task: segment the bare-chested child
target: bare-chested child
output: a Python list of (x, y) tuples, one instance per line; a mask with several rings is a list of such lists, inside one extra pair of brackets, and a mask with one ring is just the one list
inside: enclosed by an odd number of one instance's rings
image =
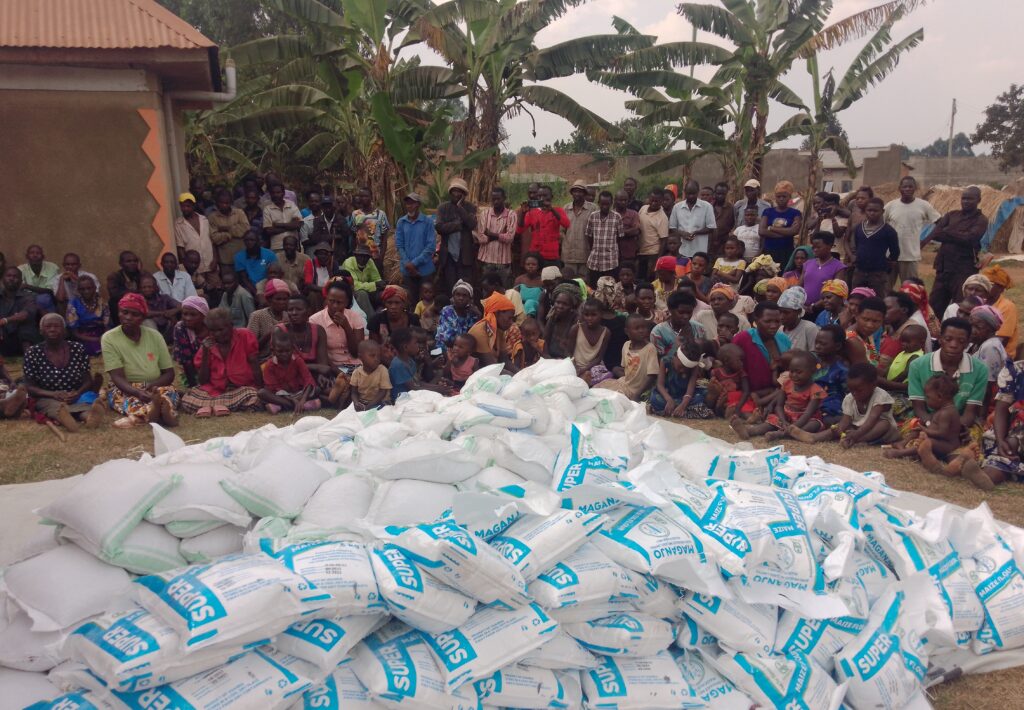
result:
[(954, 398), (958, 391), (958, 383), (946, 373), (938, 373), (931, 377), (924, 386), (924, 393), (927, 406), (933, 412), (922, 428), (883, 453), (886, 458), (918, 458), (924, 467), (933, 472), (945, 475), (945, 462), (960, 445), (961, 418), (954, 402)]

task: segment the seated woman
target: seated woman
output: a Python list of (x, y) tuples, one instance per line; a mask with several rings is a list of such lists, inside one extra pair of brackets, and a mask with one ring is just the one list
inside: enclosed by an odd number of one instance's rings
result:
[(149, 310), (149, 314), (144, 325), (157, 331), (163, 336), (166, 343), (170, 345), (174, 325), (180, 316), (181, 308), (180, 303), (159, 291), (155, 278), (147, 273), (139, 279), (139, 292), (145, 300)]
[(390, 333), (401, 328), (420, 327), (420, 322), (418, 317), (410, 311), (408, 292), (402, 287), (392, 285), (385, 288), (381, 298), (384, 309), (370, 317), (366, 327), (370, 338), (381, 344), (383, 348), (383, 361), (387, 364), (394, 355), (394, 351), (390, 346)]
[(56, 420), (67, 430), (73, 432), (78, 430), (80, 417), (91, 428), (98, 425), (102, 417), (103, 406), (96, 392), (102, 382), (102, 377), (92, 375), (86, 350), (82, 343), (67, 340), (64, 318), (54, 312), (43, 316), (39, 324), (44, 342), (33, 346), (26, 352), (24, 363), (24, 373), (28, 394), (33, 398), (36, 411), (51, 419)]
[(321, 395), (326, 395), (332, 388), (338, 372), (328, 361), (326, 332), (322, 326), (310, 322), (310, 310), (307, 301), (300, 297), (293, 297), (288, 304), (286, 322), (278, 325), (278, 329), (287, 331), (291, 337), (296, 356), (303, 360), (317, 384), (317, 388)]
[(333, 406), (337, 406), (347, 400), (349, 376), (360, 363), (357, 356), (359, 343), (364, 339), (364, 329), (367, 323), (360, 314), (353, 309), (354, 299), (352, 285), (343, 279), (337, 278), (328, 283), (325, 292), (325, 308), (310, 317), (309, 322), (322, 327), (325, 335), (327, 358), (336, 375), (331, 389), (323, 399)]
[(250, 315), (247, 326), (256, 338), (259, 346), (259, 357), (261, 362), (270, 357), (271, 337), (277, 326), (285, 320), (288, 303), (292, 295), (287, 284), (281, 279), (272, 278), (265, 281), (264, 291), (266, 296), (267, 307), (258, 309)]
[(108, 406), (123, 417), (113, 423), (117, 427), (129, 427), (150, 422), (159, 422), (170, 428), (178, 424), (176, 411), (180, 397), (173, 386), (174, 374), (173, 362), (166, 344), (159, 333), (141, 324), (148, 314), (147, 301), (138, 293), (127, 293), (118, 301), (119, 326), (105, 333), (101, 340), (104, 370), (109, 374), (112, 383), (107, 396)]
[(468, 283), (459, 279), (452, 288), (451, 304), (441, 309), (435, 335), (435, 341), (442, 351), (446, 351), (453, 346), (456, 337), (468, 333), (469, 329), (479, 320), (479, 313), (472, 305), (474, 293), (473, 287)]
[(178, 363), (182, 370), (182, 377), (186, 386), (195, 387), (198, 383), (198, 372), (194, 363), (196, 356), (200, 350), (202, 342), (208, 337), (205, 319), (210, 310), (208, 303), (204, 298), (197, 296), (189, 296), (182, 303), (182, 319), (174, 326), (172, 341), (172, 352), (174, 361)]
[(258, 392), (263, 383), (257, 355), (258, 347), (255, 336), (247, 329), (233, 327), (230, 312), (225, 309), (213, 309), (206, 317), (206, 326), (209, 334), (202, 342), (200, 351), (194, 359), (199, 385), (190, 389), (181, 399), (182, 410), (197, 417), (224, 416), (236, 411), (251, 411), (263, 408)]
[(1017, 482), (1024, 481), (1024, 360), (1008, 361), (997, 376), (994, 409), (989, 426), (981, 440), (982, 458), (980, 463), (973, 457), (968, 457), (963, 466), (963, 476), (984, 490), (990, 490), (999, 484), (1008, 481)]
[(88, 356), (100, 355), (100, 340), (103, 334), (112, 324), (108, 305), (100, 298), (98, 282), (91, 275), (81, 275), (78, 279), (78, 294), (69, 301), (66, 313), (66, 322), (75, 339), (83, 345)]
[(518, 343), (511, 342), (507, 336), (514, 325), (515, 309), (511, 301), (500, 292), (495, 292), (484, 301), (484, 317), (470, 329), (468, 334), (476, 341), (475, 355), (483, 367), (501, 362), (507, 366), (514, 366), (514, 358), (513, 347), (517, 345), (521, 349), (521, 335)]

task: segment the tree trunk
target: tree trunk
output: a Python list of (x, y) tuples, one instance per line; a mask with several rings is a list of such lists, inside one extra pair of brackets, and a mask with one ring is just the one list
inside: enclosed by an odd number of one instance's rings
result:
[[(487, 90), (474, 108), (482, 114), (477, 118), (470, 116), (470, 127), (471, 133), (468, 137), (466, 147), (467, 154), (499, 146), (501, 141), (501, 121), (504, 107), (496, 105), (493, 93)], [(477, 204), (488, 204), (491, 191), (497, 183), (501, 157), (499, 151), (495, 153), (470, 174), (468, 179), (469, 189), (469, 200)]]
[(805, 212), (799, 237), (799, 244), (807, 244), (809, 240), (808, 218), (811, 207), (812, 197), (817, 193), (818, 178), (819, 152), (817, 140), (812, 136), (807, 176), (807, 188), (804, 200)]

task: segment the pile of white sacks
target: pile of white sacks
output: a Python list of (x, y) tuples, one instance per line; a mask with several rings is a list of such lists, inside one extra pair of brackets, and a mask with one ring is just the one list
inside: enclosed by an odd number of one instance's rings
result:
[(928, 707), (922, 690), (948, 654), (991, 654), (1024, 645), (1024, 586), (1019, 531), (996, 524), (985, 506), (965, 514), (942, 507), (921, 518), (905, 511), (881, 477), (773, 450), (741, 451), (674, 425), (657, 422), (619, 395), (586, 388), (568, 362), (548, 361), (508, 378), (489, 368), (474, 375), (458, 398), (418, 392), (381, 411), (304, 418), (285, 428), (267, 427), (189, 447), (158, 429), (157, 456), (107, 462), (85, 475), (71, 492), (38, 511), (44, 523), (22, 558), (3, 572), (0, 595), (0, 707), (185, 709), (224, 710), (280, 708), (747, 708), (754, 706), (807, 709)]

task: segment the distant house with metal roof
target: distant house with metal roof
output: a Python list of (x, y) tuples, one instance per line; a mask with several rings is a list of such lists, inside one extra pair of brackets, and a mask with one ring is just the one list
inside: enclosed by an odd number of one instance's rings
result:
[[(824, 151), (820, 154), (819, 189), (845, 194), (865, 185), (872, 186), (896, 182), (911, 169), (901, 161), (902, 147), (894, 145), (880, 147), (851, 148), (851, 156), (856, 169), (855, 175), (851, 175), (846, 165), (836, 152), (829, 150)], [(809, 158), (810, 152), (800, 151), (799, 156)]]
[(216, 44), (153, 0), (0, 0), (0, 150), (6, 170), (0, 171), (0, 191), (8, 205), (2, 241), (8, 263), (20, 263), (26, 245), (40, 242), (50, 260), (58, 262), (66, 250), (80, 253), (84, 269), (100, 274), (115, 270), (119, 251), (130, 248), (142, 257), (146, 269), (152, 270), (160, 253), (173, 247), (173, 222), (177, 214), (176, 195), (188, 187), (181, 113), (186, 108), (206, 108), (234, 94), (234, 71), (228, 70), (228, 91), (224, 94)]

